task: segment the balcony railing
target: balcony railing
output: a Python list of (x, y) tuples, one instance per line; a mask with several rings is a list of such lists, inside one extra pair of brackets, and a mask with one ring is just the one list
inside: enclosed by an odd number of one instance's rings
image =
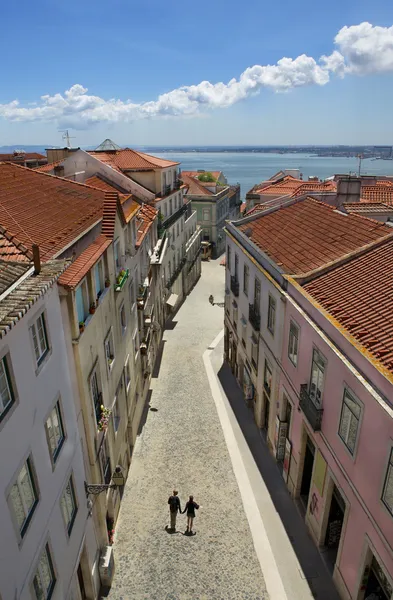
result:
[(300, 389), (300, 398), (299, 405), (306, 417), (310, 425), (314, 431), (320, 431), (322, 422), (323, 409), (316, 406), (309, 394), (307, 384), (301, 384)]
[(170, 216), (162, 223), (162, 227), (164, 228), (168, 228), (174, 224), (182, 215), (188, 211), (188, 204), (183, 204), (179, 209)]
[(235, 276), (231, 276), (231, 290), (233, 294), (237, 297), (239, 296), (239, 282)]
[(260, 315), (259, 310), (255, 308), (254, 304), (249, 304), (249, 321), (254, 329), (256, 331), (260, 331)]

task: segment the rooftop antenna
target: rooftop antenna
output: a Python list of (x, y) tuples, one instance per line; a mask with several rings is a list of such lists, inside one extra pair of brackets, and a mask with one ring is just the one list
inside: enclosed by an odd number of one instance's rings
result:
[(59, 130), (59, 132), (63, 133), (62, 138), (66, 143), (66, 147), (71, 149), (71, 145), (70, 141), (71, 139), (75, 139), (75, 137), (70, 136), (68, 130)]
[(357, 157), (359, 162), (358, 163), (358, 177), (362, 176), (361, 175), (361, 167), (363, 156), (362, 154), (358, 154)]

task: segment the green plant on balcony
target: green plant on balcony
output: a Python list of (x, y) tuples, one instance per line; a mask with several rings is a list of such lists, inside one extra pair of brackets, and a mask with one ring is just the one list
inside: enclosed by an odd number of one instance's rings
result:
[(207, 172), (203, 173), (202, 172), (199, 176), (198, 174), (198, 180), (202, 182), (216, 182), (216, 180), (212, 174), (211, 172)]
[(83, 332), (85, 328), (85, 323), (82, 321), (80, 321), (79, 324), (79, 329), (80, 333), (84, 333)]
[(94, 302), (93, 301), (90, 305), (89, 309), (89, 313), (92, 314), (94, 314), (96, 309), (96, 303)]
[(98, 424), (98, 430), (101, 431), (106, 431), (109, 425), (110, 415), (111, 417), (112, 411), (112, 410), (108, 408), (103, 405), (101, 405), (101, 415)]
[(117, 276), (117, 282), (119, 285), (126, 274), (126, 271), (123, 269), (122, 269)]

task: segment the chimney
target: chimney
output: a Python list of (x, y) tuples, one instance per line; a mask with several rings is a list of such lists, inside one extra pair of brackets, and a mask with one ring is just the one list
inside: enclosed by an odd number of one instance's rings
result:
[(32, 247), (33, 256), (34, 270), (34, 274), (37, 275), (40, 273), (41, 269), (41, 263), (39, 247), (37, 244), (33, 244)]

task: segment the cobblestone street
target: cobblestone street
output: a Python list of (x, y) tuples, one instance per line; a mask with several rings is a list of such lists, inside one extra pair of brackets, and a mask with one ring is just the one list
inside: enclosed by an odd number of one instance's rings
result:
[[(157, 378), (152, 378), (150, 406), (146, 421), (136, 443), (116, 530), (114, 547), (116, 566), (114, 581), (109, 594), (109, 600), (265, 600), (336, 600), (335, 591), (317, 550), (307, 535), (304, 524), (287, 492), (281, 476), (267, 450), (263, 459), (277, 492), (302, 547), (302, 567), (231, 408), (226, 394), (231, 395), (241, 410), (247, 410), (230, 372), (226, 382), (216, 376), (221, 367), (223, 347), (223, 307), (209, 305), (208, 298), (211, 293), (218, 303), (224, 300), (224, 269), (217, 260), (203, 264), (202, 277), (175, 317), (171, 326), (164, 333), (164, 350)], [(186, 515), (177, 516), (177, 533), (171, 534), (164, 528), (169, 525), (168, 496), (177, 488), (183, 506), (191, 493), (200, 505), (194, 523), (195, 536), (185, 536)], [(246, 413), (244, 424), (258, 436), (258, 429)], [(313, 595), (306, 578), (316, 581)]]
[[(110, 600), (131, 599), (183, 600), (190, 599), (262, 599), (267, 597), (259, 563), (255, 554), (251, 534), (211, 393), (202, 358), (203, 353), (223, 327), (223, 308), (209, 305), (208, 298), (211, 292), (219, 302), (223, 300), (224, 268), (216, 261), (203, 264), (202, 277), (175, 317), (173, 330), (166, 330), (164, 334), (165, 347), (158, 378), (152, 380), (152, 394), (150, 405), (156, 412), (149, 411), (147, 420), (136, 444), (117, 527), (115, 542), (116, 572)], [(169, 522), (167, 499), (174, 488), (178, 489), (183, 508), (190, 493), (201, 506), (194, 522), (195, 537), (185, 536), (186, 515), (178, 516), (176, 534), (168, 534), (164, 528)]]

